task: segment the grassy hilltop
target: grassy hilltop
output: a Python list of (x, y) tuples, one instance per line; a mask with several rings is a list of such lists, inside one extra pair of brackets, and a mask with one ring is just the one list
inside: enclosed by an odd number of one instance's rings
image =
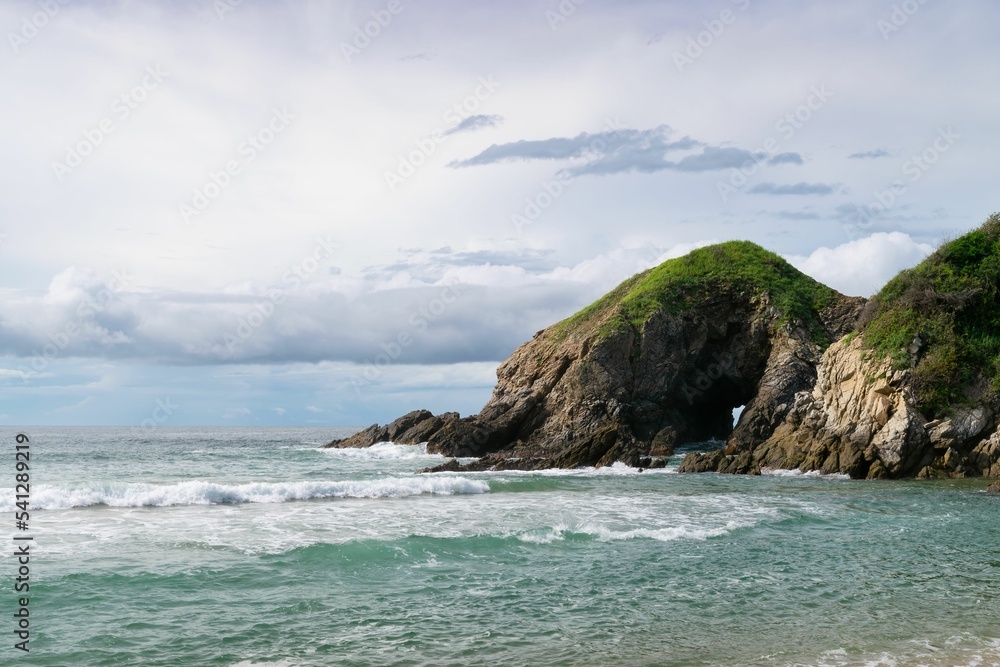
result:
[(684, 256), (666, 261), (627, 280), (603, 297), (561, 323), (556, 330), (561, 336), (599, 326), (602, 334), (609, 335), (622, 327), (641, 329), (646, 320), (657, 311), (682, 312), (724, 294), (767, 293), (772, 303), (786, 319), (797, 321), (811, 330), (822, 330), (816, 315), (834, 299), (835, 291), (802, 273), (778, 255), (748, 241), (730, 241), (697, 249)]
[[(921, 263), (895, 276), (870, 302), (856, 330), (875, 358), (891, 358), (898, 369), (913, 367), (913, 382), (919, 407), (931, 418), (945, 414), (948, 405), (964, 401), (1000, 402), (1000, 214), (993, 215), (979, 228), (943, 245)], [(801, 325), (813, 332), (817, 343), (828, 345), (817, 315), (833, 300), (837, 292), (805, 275), (776, 254), (748, 241), (732, 241), (701, 248), (631, 277), (608, 294), (552, 328), (556, 338), (597, 333), (603, 339), (627, 327), (640, 331), (647, 319), (660, 310), (680, 314), (716, 298), (739, 294), (766, 294), (783, 319)]]
[(872, 299), (859, 325), (864, 341), (877, 357), (890, 357), (898, 369), (912, 367), (918, 405), (931, 418), (942, 415), (955, 402), (980, 400), (995, 403), (1000, 392), (1000, 235), (1000, 214), (994, 214), (979, 228), (943, 245), (920, 264), (897, 275)]

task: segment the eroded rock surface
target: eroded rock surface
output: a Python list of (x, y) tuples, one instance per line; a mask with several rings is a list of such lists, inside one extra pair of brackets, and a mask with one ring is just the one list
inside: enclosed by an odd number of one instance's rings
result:
[(996, 415), (984, 405), (957, 406), (948, 419), (928, 421), (917, 408), (908, 370), (895, 370), (888, 361), (872, 359), (859, 337), (847, 337), (833, 344), (822, 357), (813, 389), (796, 394), (793, 406), (777, 429), (754, 449), (751, 456), (740, 459), (718, 453), (689, 455), (682, 463), (681, 471), (701, 471), (712, 470), (753, 474), (769, 468), (847, 474), (854, 478), (941, 477), (987, 476), (1000, 478), (1000, 438)]
[[(564, 331), (557, 325), (539, 333), (498, 368), (498, 382), (490, 400), (478, 415), (461, 419), (453, 413), (437, 417), (426, 411), (414, 411), (386, 426), (374, 425), (352, 437), (327, 445), (337, 447), (364, 447), (386, 439), (403, 444), (426, 442), (429, 452), (458, 457), (485, 457), (465, 469), (603, 466), (619, 461), (638, 466), (646, 457), (669, 455), (678, 443), (728, 438), (730, 453), (748, 453), (771, 436), (793, 406), (796, 394), (812, 388), (822, 347), (813, 339), (837, 337), (857, 314), (864, 301), (836, 295), (834, 306), (822, 314), (825, 329), (819, 333), (788, 322), (765, 294), (718, 292), (697, 307), (677, 314), (664, 309), (652, 315), (640, 330), (627, 326), (607, 335), (598, 322), (585, 331)], [(745, 405), (740, 423), (733, 429), (732, 408)]]

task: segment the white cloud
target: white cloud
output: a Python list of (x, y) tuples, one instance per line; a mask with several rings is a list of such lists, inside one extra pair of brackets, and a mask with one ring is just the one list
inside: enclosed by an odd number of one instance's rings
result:
[[(845, 292), (869, 294), (897, 269), (915, 263), (937, 239), (960, 234), (981, 222), (995, 206), (994, 157), (1000, 147), (1000, 90), (964, 81), (990, 81), (1000, 48), (992, 33), (1000, 8), (986, 0), (971, 0), (961, 8), (928, 2), (886, 46), (876, 26), (886, 9), (861, 0), (832, 3), (756, 3), (692, 65), (678, 73), (672, 57), (718, 13), (691, 2), (585, 3), (554, 33), (544, 15), (552, 0), (467, 4), (461, 12), (438, 0), (413, 3), (350, 63), (339, 50), (372, 9), (350, 0), (292, 0), (286, 3), (243, 2), (221, 22), (207, 3), (70, 2), (9, 61), (0, 82), (3, 100), (0, 230), (7, 282), (0, 292), (0, 351), (18, 355), (0, 378), (10, 384), (30, 374), (30, 387), (61, 394), (49, 407), (76, 403), (92, 389), (75, 374), (75, 359), (104, 359), (118, 371), (141, 364), (150, 386), (187, 363), (221, 372), (242, 361), (285, 365), (334, 359), (364, 364), (404, 332), (414, 339), (393, 365), (499, 361), (534, 331), (572, 313), (633, 273), (711, 240), (747, 239), (791, 255), (804, 269)], [(687, 167), (725, 166), (776, 141), (771, 161), (723, 201), (717, 188), (733, 171), (615, 169), (600, 178), (578, 176), (555, 195), (545, 188), (562, 168), (589, 164), (594, 159), (507, 161), (480, 168), (448, 169), (449, 163), (517, 142), (606, 132), (610, 128), (669, 128), (714, 149)], [(844, 227), (905, 174), (905, 161), (931, 147), (942, 125), (953, 125), (961, 137), (865, 231), (883, 233), (844, 246)], [(393, 192), (384, 179), (433, 135), (463, 126), (447, 114), (473, 97), (483, 76), (500, 84), (460, 114), (476, 131), (451, 132)], [(802, 208), (770, 214), (750, 192), (763, 183), (838, 183), (837, 192), (781, 198)], [(242, 170), (189, 225), (177, 209), (233, 158)], [(59, 182), (51, 168), (105, 117), (116, 125), (76, 170)], [(286, 299), (231, 350), (223, 338), (250, 316), (275, 285), (287, 289)], [(293, 290), (281, 278), (307, 258), (318, 237), (330, 237), (340, 248)], [(276, 107), (296, 116), (251, 162), (240, 151), (241, 143), (266, 125)], [(114, 114), (113, 103), (142, 82), (150, 65), (169, 73), (125, 119)], [(305, 397), (254, 402), (230, 397), (254, 412), (231, 414), (232, 422), (281, 417), (270, 405), (328, 405)], [(123, 268), (134, 279), (99, 310), (79, 312)], [(37, 2), (0, 3), (0, 24), (17, 27)], [(428, 312), (449, 280), (465, 286), (462, 297), (437, 314)], [(833, 94), (819, 109), (803, 106), (817, 85)], [(533, 206), (540, 211), (531, 224), (517, 229), (510, 218)], [(229, 406), (204, 394), (184, 404), (210, 403), (216, 420)], [(270, 375), (256, 372), (232, 392), (258, 389)], [(892, 153), (879, 160), (847, 157), (879, 146)], [(936, 49), (942, 32), (963, 49)], [(181, 373), (178, 388), (204, 391)]]
[[(347, 294), (341, 291), (342, 276), (315, 279), (306, 286), (251, 284), (210, 292), (119, 289), (114, 280), (105, 282), (92, 272), (71, 268), (58, 275), (46, 293), (0, 292), (0, 352), (20, 355), (24, 360), (20, 372), (44, 372), (52, 358), (83, 357), (153, 361), (167, 364), (314, 361), (335, 360), (367, 363), (403, 338), (407, 341), (393, 359), (406, 363), (450, 363), (476, 361), (500, 361), (534, 332), (565, 318), (637, 272), (706, 243), (700, 242), (666, 249), (649, 245), (615, 249), (566, 267), (523, 266), (473, 263), (488, 257), (503, 259), (503, 253), (438, 251), (431, 257), (403, 258), (390, 269), (375, 266), (354, 277)], [(420, 270), (420, 279), (410, 272)]]
[(17, 370), (0, 368), (0, 379), (17, 379), (22, 380), (47, 378), (52, 377), (51, 373), (44, 374), (36, 373), (26, 370)]
[(935, 249), (930, 245), (916, 242), (907, 234), (900, 232), (874, 234), (833, 248), (822, 247), (807, 256), (786, 256), (787, 260), (803, 272), (845, 294), (867, 297), (879, 291), (886, 282), (901, 270), (916, 265)]
[(659, 255), (652, 265), (657, 265), (665, 261), (685, 255), (698, 248), (717, 243), (717, 240), (710, 240), (691, 243), (685, 243), (679, 244)]

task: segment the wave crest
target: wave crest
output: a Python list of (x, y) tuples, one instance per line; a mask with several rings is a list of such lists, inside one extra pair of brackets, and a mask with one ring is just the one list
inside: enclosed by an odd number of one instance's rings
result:
[(797, 469), (762, 468), (760, 472), (761, 476), (786, 477), (821, 477), (825, 479), (837, 480), (835, 479), (847, 480), (851, 479), (849, 475), (838, 473), (823, 474), (817, 470), (805, 472)]
[(422, 458), (429, 458), (442, 459), (446, 457), (436, 454), (428, 454), (426, 450), (426, 443), (418, 445), (401, 445), (390, 442), (380, 442), (366, 448), (346, 448), (342, 449), (334, 448), (320, 450), (325, 454), (339, 458), (368, 461), (369, 460), (404, 460)]
[(755, 525), (756, 521), (740, 521), (734, 520), (727, 522), (724, 526), (706, 527), (687, 525), (653, 528), (634, 528), (622, 530), (615, 530), (601, 524), (592, 522), (584, 522), (573, 525), (559, 524), (546, 528), (522, 532), (515, 535), (522, 542), (538, 544), (547, 544), (557, 541), (582, 537), (602, 542), (610, 542), (637, 539), (650, 539), (663, 542), (679, 540), (703, 540), (726, 535), (738, 529)]
[[(427, 494), (442, 495), (487, 493), (490, 489), (486, 482), (456, 477), (443, 477), (439, 476), (351, 481), (258, 482), (239, 484), (224, 484), (201, 481), (189, 481), (166, 485), (139, 483), (112, 483), (79, 488), (39, 487), (33, 490), (30, 508), (52, 510), (100, 505), (123, 507), (257, 503), (276, 503), (317, 498), (392, 498)], [(0, 504), (0, 512), (14, 512), (13, 500)], [(14, 494), (4, 494), (9, 499)]]

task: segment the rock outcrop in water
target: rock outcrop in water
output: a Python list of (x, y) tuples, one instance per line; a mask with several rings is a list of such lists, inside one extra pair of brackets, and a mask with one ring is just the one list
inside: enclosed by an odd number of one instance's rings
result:
[(891, 362), (871, 360), (859, 336), (835, 342), (823, 356), (818, 369), (818, 378), (812, 390), (799, 392), (781, 425), (748, 456), (726, 456), (724, 452), (688, 455), (682, 463), (681, 472), (717, 471), (754, 474), (769, 468), (846, 474), (856, 478), (983, 476), (1000, 477), (1000, 436), (993, 411), (985, 405), (956, 405), (948, 418), (928, 420), (917, 406), (909, 371), (893, 369)]
[[(856, 478), (971, 476), (1000, 477), (1000, 305), (1000, 217), (994, 216), (983, 228), (942, 247), (924, 263), (894, 279), (873, 301), (845, 296), (806, 277), (777, 256), (747, 242), (731, 242), (704, 248), (635, 276), (580, 313), (536, 334), (499, 367), (493, 396), (479, 414), (461, 419), (456, 413), (412, 412), (386, 426), (374, 426), (328, 447), (362, 447), (386, 440), (404, 444), (427, 443), (428, 452), (478, 459), (464, 464), (452, 460), (436, 470), (529, 469), (611, 464), (658, 465), (678, 444), (720, 439), (726, 446), (715, 452), (687, 455), (680, 470), (755, 474), (770, 467), (846, 474)], [(731, 413), (742, 404), (745, 408), (734, 429)]]
[[(816, 366), (824, 345), (851, 330), (865, 300), (845, 297), (803, 275), (777, 256), (747, 242), (733, 242), (702, 249), (636, 276), (584, 311), (535, 335), (498, 368), (498, 385), (480, 414), (462, 419), (453, 413), (436, 417), (425, 411), (412, 412), (386, 426), (375, 426), (329, 446), (344, 447), (368, 446), (383, 439), (405, 444), (427, 442), (429, 451), (457, 457), (488, 457), (474, 465), (532, 468), (651, 463), (646, 457), (671, 454), (678, 443), (726, 437), (737, 451), (749, 451), (769, 437), (791, 407), (795, 393), (813, 387)], [(732, 409), (746, 405), (738, 426), (733, 430)]]
[(712, 470), (753, 474), (765, 468), (785, 468), (847, 474), (854, 478), (941, 477), (1000, 477), (1000, 216), (994, 216), (978, 229), (942, 246), (921, 264), (896, 276), (867, 306), (855, 332), (831, 345), (820, 360), (815, 386), (797, 394), (782, 423), (748, 455), (733, 457), (731, 451), (689, 456), (682, 462), (681, 471)]

